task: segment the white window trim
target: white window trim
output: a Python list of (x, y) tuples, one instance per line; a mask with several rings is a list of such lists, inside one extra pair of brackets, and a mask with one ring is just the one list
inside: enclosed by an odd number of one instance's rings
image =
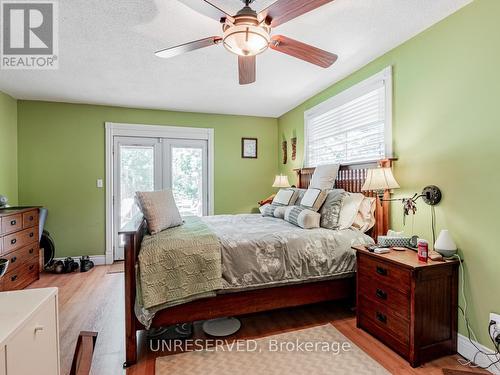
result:
[[(311, 118), (321, 115), (331, 110), (355, 99), (365, 94), (368, 87), (373, 86), (381, 82), (384, 82), (385, 92), (385, 101), (386, 105), (385, 122), (385, 156), (388, 158), (393, 156), (393, 140), (392, 133), (393, 111), (393, 105), (392, 66), (389, 66), (365, 80), (356, 84), (319, 104), (304, 112), (304, 167), (315, 167), (308, 164), (307, 155), (308, 157), (307, 146), (308, 144), (307, 139), (308, 123)], [(372, 161), (367, 159), (367, 162)]]
[(209, 215), (214, 215), (214, 128), (208, 128), (182, 127), (158, 125), (133, 124), (105, 122), (105, 147), (106, 169), (106, 252), (105, 254), (106, 264), (113, 264), (113, 248), (114, 244), (113, 227), (113, 178), (114, 174), (113, 167), (113, 140), (115, 136), (141, 137), (152, 138), (193, 139), (207, 140), (208, 152), (208, 203)]

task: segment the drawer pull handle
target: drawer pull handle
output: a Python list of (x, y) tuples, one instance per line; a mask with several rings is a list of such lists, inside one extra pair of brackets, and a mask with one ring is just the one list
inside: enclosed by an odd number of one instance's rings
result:
[(29, 266), (29, 269), (30, 271), (34, 269), (34, 265), (30, 265), (32, 266)]
[(11, 258), (11, 264), (15, 263), (17, 261), (17, 257), (15, 256)]
[(29, 235), (30, 238), (34, 236), (34, 234), (32, 231)]
[(44, 328), (43, 326), (36, 326), (34, 329), (35, 334), (40, 333), (38, 332), (43, 332)]
[(29, 221), (33, 221), (34, 217), (33, 216), (29, 216)]
[(387, 269), (383, 268), (384, 267), (377, 266), (376, 269), (377, 274), (384, 276), (387, 276)]
[(16, 220), (12, 220), (10, 223), (11, 227), (12, 226), (16, 225), (17, 221)]
[(376, 292), (376, 296), (381, 299), (386, 300), (387, 298), (387, 292), (384, 291), (380, 289), (377, 289)]
[(15, 239), (13, 239), (10, 241), (11, 245), (12, 245), (16, 244), (17, 240), (18, 239), (13, 238)]
[(34, 250), (32, 247), (29, 251), (29, 254), (33, 254)]
[(17, 275), (13, 275), (11, 278), (12, 283), (13, 282), (17, 279)]
[(381, 322), (382, 323), (386, 324), (387, 322), (387, 316), (379, 312), (376, 312), (376, 316), (377, 320)]

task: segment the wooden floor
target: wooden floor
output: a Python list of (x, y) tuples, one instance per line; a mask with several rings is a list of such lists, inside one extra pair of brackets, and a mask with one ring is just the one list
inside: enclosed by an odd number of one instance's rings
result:
[[(40, 280), (30, 286), (32, 288), (54, 286), (59, 287), (61, 351), (62, 375), (68, 374), (78, 333), (83, 330), (98, 332), (98, 336), (92, 368), (92, 375), (112, 375), (125, 374), (122, 365), (124, 358), (124, 350), (123, 273), (109, 273), (113, 266), (98, 266), (89, 272), (63, 275), (42, 274)], [(395, 374), (442, 374), (442, 367), (465, 369), (457, 363), (458, 356), (450, 356), (428, 363), (421, 367), (413, 369), (400, 357), (368, 334), (356, 327), (354, 315), (349, 306), (337, 303), (328, 303), (298, 308), (251, 315), (241, 318), (242, 328), (233, 338), (254, 338), (324, 324), (331, 323), (348, 338), (391, 372)], [(145, 349), (144, 339), (138, 364), (127, 370), (126, 375), (154, 375), (155, 354)], [(199, 324), (195, 324), (195, 338), (205, 338)], [(169, 354), (161, 352), (162, 356)]]

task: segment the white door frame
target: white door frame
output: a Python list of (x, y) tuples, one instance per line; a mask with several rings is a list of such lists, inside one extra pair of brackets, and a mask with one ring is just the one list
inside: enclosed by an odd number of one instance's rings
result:
[(105, 147), (106, 169), (106, 249), (105, 257), (107, 265), (113, 263), (114, 234), (113, 186), (114, 166), (113, 168), (114, 151), (113, 142), (115, 136), (158, 138), (187, 139), (198, 139), (207, 141), (208, 149), (208, 201), (209, 215), (213, 215), (214, 211), (214, 128), (179, 127), (173, 126), (119, 123), (105, 122)]

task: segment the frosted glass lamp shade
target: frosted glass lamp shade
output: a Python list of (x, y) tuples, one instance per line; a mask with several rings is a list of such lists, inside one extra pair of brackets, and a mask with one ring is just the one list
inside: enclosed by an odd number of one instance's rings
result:
[(454, 255), (457, 251), (457, 247), (450, 234), (448, 230), (441, 230), (441, 231), (434, 245), (434, 250), (439, 253), (444, 257), (450, 257)]
[(394, 177), (391, 168), (377, 168), (373, 169), (368, 169), (366, 179), (362, 187), (362, 191), (380, 191), (393, 189), (401, 187), (400, 186)]
[(290, 187), (290, 184), (287, 176), (279, 175), (277, 175), (273, 184), (272, 187), (285, 188)]

